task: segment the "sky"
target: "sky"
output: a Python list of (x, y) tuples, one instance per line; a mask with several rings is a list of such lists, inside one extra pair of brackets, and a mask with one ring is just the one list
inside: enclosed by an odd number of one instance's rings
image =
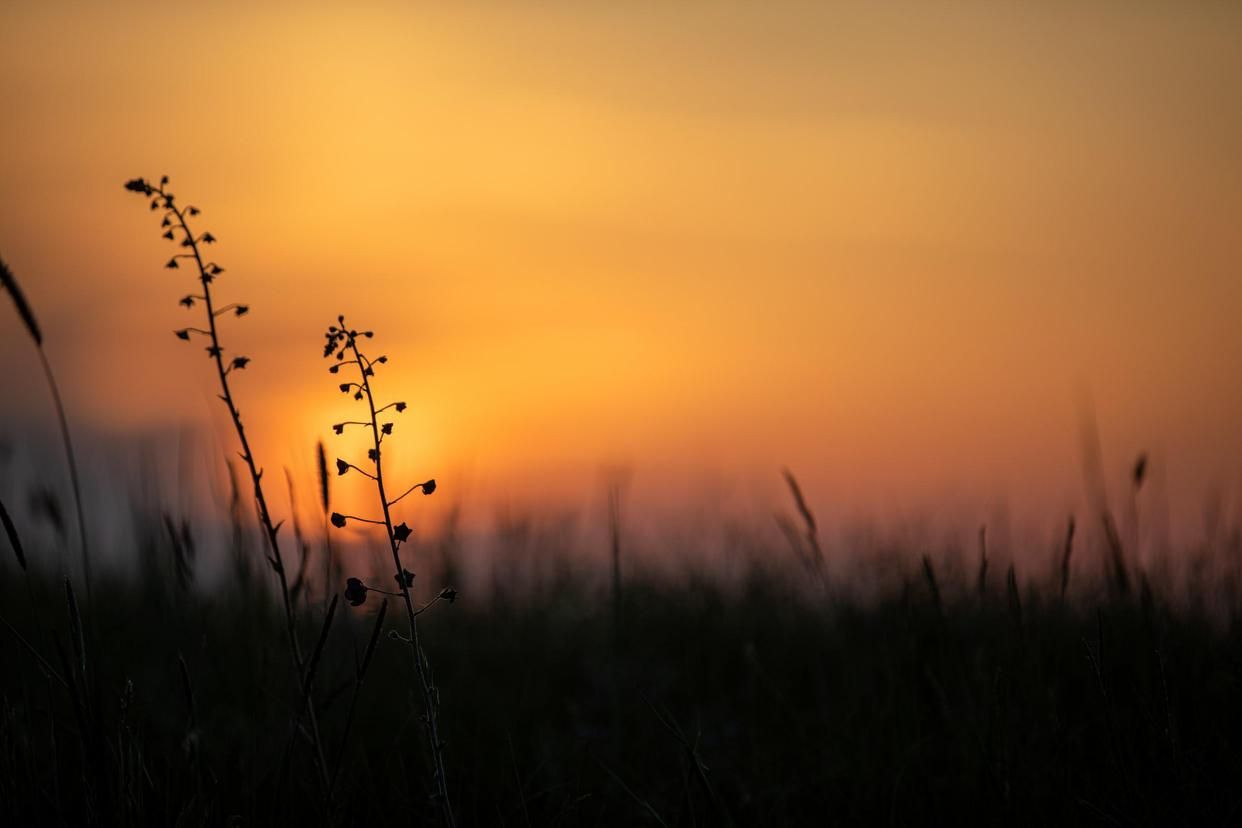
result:
[[(1028, 510), (1059, 524), (1082, 496), (1082, 424), (1097, 421), (1110, 481), (1118, 485), (1140, 450), (1153, 454), (1153, 478), (1187, 516), (1214, 495), (1242, 501), (1242, 279), (1242, 94), (1242, 4), (1220, 2), (956, 3), (53, 3), (12, 0), (0, 7), (0, 250), (34, 304), (81, 439), (109, 445), (190, 428), (230, 445), (208, 360), (170, 334), (196, 320), (176, 302), (193, 287), (186, 270), (168, 271), (156, 214), (121, 186), (129, 177), (169, 175), (180, 201), (203, 209), (197, 227), (216, 234), (220, 300), (248, 302), (253, 313), (226, 325), (227, 346), (254, 359), (235, 387), (263, 464), (309, 471), (311, 447), (352, 410), (321, 362), (321, 334), (340, 312), (369, 329), (391, 362), (380, 387), (412, 405), (400, 422), (397, 470), (490, 500), (586, 499), (608, 468), (629, 468), (632, 488), (671, 508), (703, 496), (764, 503), (782, 496), (780, 468), (794, 469), (821, 515)], [(33, 427), (55, 434), (30, 347), (12, 315), (0, 330), (9, 387), (2, 420), (19, 444)]]

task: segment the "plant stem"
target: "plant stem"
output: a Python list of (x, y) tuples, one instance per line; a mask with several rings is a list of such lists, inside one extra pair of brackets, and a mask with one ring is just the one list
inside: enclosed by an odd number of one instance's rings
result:
[(388, 607), (388, 600), (384, 599), (374, 621), (371, 635), (361, 664), (356, 663), (355, 678), (353, 691), (329, 785), (329, 800), (335, 788), (345, 756), (363, 683), (366, 677), (376, 645), (381, 634)]
[(88, 604), (92, 597), (92, 584), (87, 533), (78, 470), (66, 413), (56, 381), (44, 349), (40, 343), (38, 350), (42, 367), (49, 385), (58, 417), (69, 470), (76, 511), (83, 568), (83, 576), (86, 589)]
[(324, 588), (325, 592), (324, 599), (325, 612), (330, 595), (334, 592), (331, 584), (335, 583), (333, 551), (327, 513), (325, 513), (321, 520), (324, 538), (324, 571), (325, 579)]
[[(262, 471), (257, 466), (228, 382), (228, 374), (219, 340), (211, 289), (213, 278), (202, 258), (198, 240), (189, 228), (184, 212), (162, 188), (151, 188), (164, 198), (167, 209), (173, 213), (188, 241), (197, 267), (202, 288), (212, 355), (217, 371), (221, 392), (220, 396), (230, 414), (242, 449), (241, 456), (251, 476), (258, 515), (271, 552), (269, 562), (278, 576), (285, 616), (286, 628), (293, 663), (300, 687), (304, 686), (306, 666), (296, 634), (296, 620), (289, 585), (277, 535), (279, 527), (273, 524), (261, 483)], [(309, 686), (305, 687), (302, 707), (308, 714), (316, 756), (326, 795), (328, 788), (329, 776), (325, 761), (314, 704), (310, 698)]]
[(442, 745), (438, 731), (436, 698), (426, 671), (425, 657), (419, 643), (416, 614), (404, 573), (384, 485), (382, 469), (381, 436), (374, 399), (369, 383), (368, 364), (359, 350), (353, 334), (347, 334), (349, 347), (356, 358), (361, 378), (361, 387), (366, 396), (375, 455), (375, 479), (396, 574), (407, 615), (411, 648), (417, 674), (423, 693), (428, 736), (432, 757), (439, 804), (446, 825), (452, 828), (455, 824), (446, 779)]

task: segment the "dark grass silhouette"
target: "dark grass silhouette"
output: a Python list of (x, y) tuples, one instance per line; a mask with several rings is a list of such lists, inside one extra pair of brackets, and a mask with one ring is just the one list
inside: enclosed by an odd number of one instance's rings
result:
[[(323, 558), (323, 583), (327, 585), (336, 584), (338, 580), (338, 568), (329, 528), (330, 502), (330, 486), (326, 455), (323, 440), (316, 442), (316, 467), (323, 540), (322, 554)], [(328, 591), (325, 587), (325, 601)]]
[(20, 537), (10, 516), (2, 501), (0, 501), (0, 523), (3, 527), (6, 536), (13, 551), (16, 560), (23, 573), (27, 568), (27, 563)]
[(43, 344), (43, 334), (32, 309), (13, 273), (4, 261), (0, 259), (0, 283), (9, 295), (24, 326), (35, 345), (43, 372), (52, 395), (69, 472), (76, 513), (84, 582), (90, 599), (92, 583), (88, 534), (83, 507), (78, 467), (67, 416), (60, 392)]
[(826, 586), (825, 563), (819, 540), (816, 521), (804, 498), (801, 488), (792, 472), (786, 468), (782, 473), (804, 527), (803, 533), (799, 533), (791, 520), (783, 515), (777, 515), (777, 523), (786, 537), (791, 547), (799, 558), (807, 572)]
[[(752, 573), (735, 585), (655, 580), (632, 564), (624, 594), (627, 636), (616, 639), (607, 577), (532, 578), (523, 600), (461, 604), (452, 614), (418, 619), (437, 646), (436, 685), (447, 700), (440, 717), (451, 738), (455, 816), (460, 824), (775, 825), (822, 823), (918, 825), (931, 821), (1003, 824), (1232, 824), (1242, 804), (1235, 782), (1242, 769), (1236, 671), (1242, 627), (1196, 609), (1221, 598), (1240, 606), (1221, 584), (1177, 610), (1150, 585), (1133, 599), (1111, 598), (1105, 578), (1077, 580), (1071, 600), (1062, 601), (1055, 554), (1046, 579), (1021, 582), (1016, 574), (978, 596), (973, 568), (951, 578), (939, 561), (930, 561), (941, 600), (938, 608), (917, 546), (877, 599), (865, 603), (844, 595), (827, 602), (766, 560), (783, 552), (757, 548)], [(25, 617), (10, 620), (22, 638), (0, 629), (0, 651), (10, 669), (0, 672), (0, 797), (13, 824), (223, 824), (237, 814), (243, 824), (438, 822), (434, 760), (426, 749), (420, 689), (412, 679), (386, 603), (374, 601), (339, 617), (316, 651), (324, 739), (332, 748), (333, 811), (324, 813), (311, 752), (292, 756), (287, 785), (279, 781), (286, 745), (272, 727), (291, 716), (291, 701), (281, 697), (283, 612), (275, 593), (222, 590), (159, 605), (145, 600), (137, 582), (101, 580), (94, 617), (93, 649), (80, 659), (64, 584), (35, 575), (32, 596), (52, 617), (47, 635)], [(0, 579), (0, 607), (24, 607), (28, 591), (12, 562)], [(304, 637), (324, 629), (303, 618)], [(118, 791), (107, 803), (92, 791)]]

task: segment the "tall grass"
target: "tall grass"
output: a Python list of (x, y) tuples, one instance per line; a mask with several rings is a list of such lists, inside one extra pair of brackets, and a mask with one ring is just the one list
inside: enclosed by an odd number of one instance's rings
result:
[(328, 594), (333, 589), (332, 585), (336, 583), (337, 579), (334, 550), (329, 525), (331, 499), (330, 498), (330, 479), (323, 440), (316, 442), (316, 467), (323, 543), (324, 592), (325, 608)]
[(14, 554), (16, 560), (23, 572), (27, 570), (27, 563), (22, 542), (8, 511), (0, 500), (0, 522)]
[(778, 523), (806, 570), (823, 584), (827, 584), (824, 555), (821, 548), (816, 520), (805, 499), (801, 488), (795, 476), (789, 469), (784, 469), (782, 474), (803, 524), (803, 530), (800, 534), (790, 521), (782, 516), (778, 516)]
[(66, 412), (58, 386), (43, 344), (43, 334), (31, 307), (11, 270), (4, 261), (0, 259), (0, 283), (8, 293), (24, 326), (35, 345), (43, 372), (52, 395), (69, 472), (76, 513), (84, 582), (86, 586), (88, 601), (91, 596), (92, 582), (89, 544), (77, 462)]
[[(798, 568), (763, 567), (779, 554), (775, 538), (753, 549), (756, 564), (741, 582), (659, 580), (642, 564), (648, 554), (677, 555), (679, 546), (638, 547), (626, 583), (627, 636), (615, 639), (605, 559), (598, 572), (572, 577), (513, 572), (532, 592), (521, 601), (463, 606), (459, 613), (418, 617), (420, 636), (435, 643), (436, 685), (444, 696), (443, 729), (450, 731), (454, 817), (460, 825), (628, 825), (673, 825), (928, 824), (1233, 824), (1242, 802), (1235, 779), (1242, 770), (1242, 715), (1236, 703), (1235, 657), (1242, 642), (1235, 594), (1233, 620), (1207, 616), (1204, 607), (1229, 595), (1224, 578), (1176, 604), (1164, 585), (1135, 580), (1135, 601), (1112, 598), (1102, 572), (1079, 576), (1063, 602), (1055, 565), (1044, 579), (1021, 579), (1004, 564), (977, 601), (975, 567), (955, 567), (913, 542), (876, 596), (863, 601), (842, 588), (829, 603)], [(310, 755), (291, 763), (287, 786), (278, 785), (284, 744), (278, 724), (294, 704), (273, 691), (283, 671), (283, 624), (275, 591), (242, 597), (227, 583), (196, 601), (149, 602), (133, 582), (103, 580), (84, 646), (89, 684), (83, 684), (65, 583), (34, 573), (39, 605), (54, 606), (63, 661), (21, 617), (10, 620), (22, 639), (49, 657), (46, 677), (33, 653), (0, 623), (0, 800), (11, 824), (226, 824), (236, 815), (244, 825), (441, 823), (437, 805), (422, 796), (431, 766), (421, 725), (421, 691), (390, 632), (393, 608), (369, 597), (370, 616), (338, 612), (313, 670), (329, 752), (333, 809), (323, 809)], [(0, 606), (7, 610), (26, 594), (19, 568), (10, 562), (0, 573)], [(538, 546), (545, 557), (590, 553), (596, 541), (585, 531), (576, 543)], [(117, 790), (108, 801), (85, 791)], [(322, 630), (303, 621), (304, 638)]]

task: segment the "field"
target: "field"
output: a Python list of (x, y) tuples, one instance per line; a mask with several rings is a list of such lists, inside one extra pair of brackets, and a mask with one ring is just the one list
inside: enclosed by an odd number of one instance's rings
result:
[[(1140, 548), (1138, 496), (1148, 473), (1146, 454), (1133, 465), (1122, 520), (1108, 506), (1098, 442), (1087, 441), (1087, 518), (1069, 522), (1053, 554), (1030, 538), (990, 554), (985, 529), (969, 554), (939, 542), (858, 540), (820, 527), (793, 474), (786, 472), (791, 514), (762, 529), (733, 522), (699, 534), (688, 522), (642, 548), (626, 535), (621, 481), (611, 480), (603, 541), (537, 529), (540, 513), (501, 521), (485, 544), (464, 543), (452, 520), (419, 538), (401, 517), (419, 498), (445, 495), (435, 479), (395, 484), (387, 452), (406, 435), (405, 400), (383, 396), (389, 361), (375, 334), (338, 315), (324, 333), (323, 368), (357, 417), (323, 427), (364, 440), (337, 457), (318, 446), (313, 521), (273, 514), (272, 486), (243, 422), (232, 380), (252, 359), (228, 349), (230, 327), (250, 306), (218, 297), (233, 286), (206, 252), (216, 237), (197, 228), (198, 209), (176, 200), (166, 178), (126, 182), (176, 251), (163, 268), (191, 272), (183, 305), (192, 323), (174, 332), (212, 373), (211, 387), (227, 411), (231, 498), (216, 514), (187, 510), (175, 487), (142, 478), (130, 514), (101, 515), (82, 488), (73, 436), (36, 315), (7, 266), (0, 274), (49, 384), (63, 446), (39, 451), (38, 467), (64, 449), (67, 487), (47, 468), (9, 474), (1, 491), (7, 552), (0, 573), (0, 801), (6, 824), (105, 825), (607, 825), (1236, 824), (1242, 817), (1239, 593), (1242, 544), (1236, 525), (1221, 525), (1188, 549)], [(335, 479), (373, 491), (373, 511), (346, 515), (329, 495)]]
[[(709, 577), (651, 578), (628, 572), (616, 601), (608, 583), (565, 566), (542, 578), (514, 571), (513, 586), (478, 584), (419, 623), (441, 703), (439, 722), (455, 819), (461, 825), (722, 825), (996, 823), (1039, 824), (1231, 824), (1239, 818), (1240, 637), (1219, 585), (1173, 602), (1142, 577), (1126, 595), (1103, 577), (1076, 582), (1064, 601), (1053, 582), (1011, 580), (1003, 573), (947, 579), (917, 559), (867, 601), (800, 582), (784, 550), (755, 550), (749, 574), (727, 585)], [(280, 602), (256, 565), (239, 565), (228, 589), (196, 587), (168, 534), (148, 526), (137, 577), (99, 579), (88, 603), (77, 584), (75, 617), (63, 583), (40, 567), (4, 569), (0, 743), (0, 794), (9, 824), (436, 824), (438, 812), (418, 693), (392, 598), (365, 681), (357, 687), (355, 666), (366, 653), (382, 598), (371, 594), (361, 607), (337, 606), (311, 691), (333, 790), (324, 789), (293, 680)], [(300, 637), (307, 648), (320, 636), (325, 602), (305, 592), (297, 603)], [(452, 575), (453, 549), (439, 550)]]

